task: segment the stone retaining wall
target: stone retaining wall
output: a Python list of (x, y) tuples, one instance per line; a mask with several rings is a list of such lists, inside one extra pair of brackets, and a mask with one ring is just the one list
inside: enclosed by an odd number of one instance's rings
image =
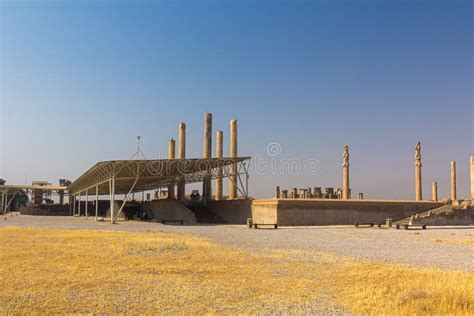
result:
[(51, 205), (47, 205), (29, 206), (24, 206), (19, 209), (21, 215), (26, 215), (50, 216), (67, 216), (71, 215), (69, 208), (69, 205), (60, 205), (55, 204)]
[(219, 223), (232, 224), (245, 224), (248, 218), (252, 218), (252, 207), (251, 205), (252, 201), (248, 199), (238, 199), (234, 200), (211, 201), (207, 202), (206, 208), (212, 213), (215, 214)]
[(268, 200), (254, 200), (252, 203), (252, 215), (253, 221), (257, 223), (268, 224), (277, 223), (281, 226), (344, 225), (351, 225), (357, 222), (366, 222), (383, 223), (386, 218), (392, 218), (394, 221), (408, 217), (414, 214), (437, 208), (445, 204), (441, 202), (421, 201), (399, 201), (377, 200), (342, 200), (320, 199), (270, 199)]

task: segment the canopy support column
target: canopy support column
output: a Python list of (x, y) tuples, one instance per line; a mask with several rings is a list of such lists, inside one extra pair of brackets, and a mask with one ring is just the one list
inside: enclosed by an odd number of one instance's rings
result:
[(95, 221), (97, 221), (98, 213), (98, 185), (96, 185), (96, 193), (95, 208)]
[(248, 170), (245, 165), (245, 161), (244, 163), (245, 172), (246, 178), (246, 182), (245, 193), (245, 197), (247, 200), (249, 193), (249, 175)]
[[(137, 170), (137, 174), (136, 178), (129, 191), (126, 195), (122, 204), (117, 214), (117, 218), (121, 213), (123, 208), (130, 195), (134, 189), (138, 180), (140, 175), (139, 170)], [(142, 203), (144, 199), (143, 200), (143, 195), (142, 198)]]
[(8, 190), (5, 191), (5, 196), (3, 205), (2, 210), (2, 214), (6, 214), (7, 206), (8, 194)]
[(78, 200), (78, 217), (82, 216), (81, 215), (81, 193), (79, 193)]
[(113, 224), (115, 223), (114, 212), (114, 205), (115, 185), (115, 177), (112, 177), (110, 181), (111, 182), (110, 186), (111, 202), (110, 204), (111, 222)]
[[(7, 203), (5, 206), (3, 214), (6, 214), (9, 207), (11, 203), (14, 199), (17, 193), (17, 191), (15, 191), (11, 198)], [(8, 201), (8, 195), (6, 196), (7, 198)]]
[(74, 193), (72, 201), (73, 205), (73, 216), (76, 216), (76, 196)]
[(5, 201), (5, 192), (2, 191), (2, 198), (0, 206), (0, 210), (3, 212)]
[(86, 189), (86, 196), (85, 211), (85, 215), (87, 221), (88, 218), (88, 189)]

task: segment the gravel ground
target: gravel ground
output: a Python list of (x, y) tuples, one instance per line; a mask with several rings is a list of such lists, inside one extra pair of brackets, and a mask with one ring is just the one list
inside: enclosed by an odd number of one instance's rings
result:
[(457, 270), (474, 271), (474, 244), (435, 243), (436, 239), (446, 240), (474, 238), (474, 227), (430, 227), (426, 230), (405, 230), (370, 228), (338, 227), (308, 227), (269, 229), (249, 229), (242, 225), (200, 225), (180, 226), (164, 225), (156, 223), (134, 222), (123, 222), (113, 225), (108, 222), (95, 222), (92, 218), (56, 217), (19, 215), (14, 213), (1, 218), (0, 227), (11, 226), (74, 229), (171, 232), (192, 234), (197, 236), (204, 237), (215, 243), (256, 253), (260, 253), (276, 249), (297, 249), (331, 253), (336, 255), (387, 262), (400, 263), (420, 267), (430, 267)]

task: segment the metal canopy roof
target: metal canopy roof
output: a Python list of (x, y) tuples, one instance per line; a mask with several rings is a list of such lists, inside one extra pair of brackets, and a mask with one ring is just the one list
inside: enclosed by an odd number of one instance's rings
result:
[(238, 157), (234, 158), (185, 159), (133, 160), (104, 161), (96, 164), (68, 186), (68, 190), (71, 195), (78, 194), (85, 194), (87, 189), (89, 194), (96, 194), (96, 189), (99, 195), (109, 194), (110, 190), (109, 185), (109, 180), (114, 179), (114, 190), (115, 194), (126, 194), (131, 190), (135, 192), (155, 189), (166, 186), (171, 183), (176, 183), (180, 181), (187, 183), (200, 182), (207, 179), (216, 177), (216, 168), (222, 168), (224, 177), (230, 177), (230, 168), (235, 162), (236, 168), (235, 174), (241, 174), (247, 171), (243, 162), (250, 159), (250, 157)]

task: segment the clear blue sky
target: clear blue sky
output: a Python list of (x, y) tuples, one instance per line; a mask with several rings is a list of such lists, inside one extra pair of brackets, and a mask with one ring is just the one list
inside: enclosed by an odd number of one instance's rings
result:
[(293, 158), (303, 160), (313, 158), (319, 161), (315, 175), (259, 175), (253, 170), (250, 184), (252, 196), (271, 197), (275, 187), (340, 186), (343, 144), (349, 144), (351, 156), (351, 184), (354, 193), (364, 192), (367, 198), (414, 199), (413, 147), (419, 139), (422, 143), (424, 198), (430, 198), (431, 180), (438, 180), (441, 198), (449, 195), (449, 161), (457, 160), (459, 197), (468, 197), (468, 159), (473, 152), (473, 1), (204, 1), (2, 1), (0, 5), (1, 111), (0, 177), (11, 183), (24, 183), (26, 172), (28, 180), (49, 180), (54, 182), (63, 177), (73, 180), (97, 161), (129, 158), (134, 151), (136, 134), (143, 135), (143, 149), (149, 158), (166, 153), (168, 137), (177, 137), (178, 122), (185, 121), (188, 127), (188, 156), (202, 156), (203, 112), (213, 112), (215, 131), (222, 128), (228, 141), (229, 119), (236, 118), (239, 124), (239, 155), (266, 157), (267, 144), (274, 141), (281, 145), (282, 153), (274, 159)]

